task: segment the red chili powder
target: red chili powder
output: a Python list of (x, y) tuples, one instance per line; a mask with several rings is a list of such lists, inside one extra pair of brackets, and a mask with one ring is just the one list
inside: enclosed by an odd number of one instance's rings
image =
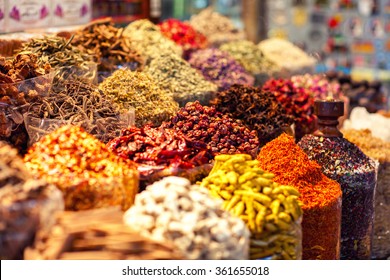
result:
[(341, 217), (341, 187), (337, 182), (326, 177), (321, 171), (321, 167), (315, 162), (310, 160), (304, 151), (297, 145), (292, 137), (286, 134), (282, 135), (265, 145), (261, 150), (257, 158), (260, 162), (260, 167), (265, 170), (275, 174), (274, 181), (281, 184), (294, 186), (301, 194), (300, 200), (302, 203), (303, 214), (302, 227), (303, 236), (302, 243), (303, 251), (302, 258), (308, 260), (316, 259), (331, 260), (340, 258), (340, 239)]

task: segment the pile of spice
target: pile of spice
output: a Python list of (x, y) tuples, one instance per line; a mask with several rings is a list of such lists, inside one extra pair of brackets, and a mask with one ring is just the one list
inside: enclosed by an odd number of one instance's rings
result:
[(362, 107), (356, 107), (351, 111), (349, 119), (345, 120), (343, 124), (343, 129), (358, 129), (356, 130), (365, 129), (369, 129), (372, 133), (373, 136), (381, 139), (386, 142), (390, 142), (390, 118), (386, 117), (381, 114), (377, 113), (369, 113), (366, 108)]
[(240, 85), (233, 85), (227, 90), (216, 93), (215, 97), (210, 103), (215, 106), (216, 109), (224, 114), (230, 115), (232, 118), (242, 120), (242, 122), (252, 130), (256, 130), (257, 132), (260, 143), (260, 147), (264, 145), (284, 132), (288, 131), (293, 122), (292, 116), (287, 115), (281, 104), (276, 99), (274, 95), (259, 88)]
[(382, 82), (377, 80), (369, 82), (367, 81), (356, 80), (348, 74), (335, 72), (331, 71), (326, 73), (326, 77), (332, 82), (338, 82), (341, 86), (341, 91), (349, 98), (350, 102), (350, 109), (357, 107), (364, 107), (371, 113), (375, 113), (379, 110), (387, 109), (387, 96), (386, 90)]
[(53, 36), (45, 36), (42, 38), (34, 38), (23, 44), (22, 52), (29, 51), (37, 55), (38, 60), (37, 61), (38, 65), (43, 66), (49, 64), (52, 68), (56, 70), (54, 79), (54, 83), (58, 88), (64, 82), (70, 79), (80, 79), (84, 81), (94, 81), (96, 77), (96, 71), (89, 71), (92, 70), (93, 57), (83, 52), (78, 48), (70, 44), (74, 37), (72, 37), (68, 40), (61, 37)]
[(241, 40), (245, 39), (245, 35), (244, 31), (237, 29), (231, 19), (217, 12), (211, 7), (208, 8), (204, 9), (198, 14), (191, 16), (189, 23), (199, 32), (205, 35), (209, 43), (215, 46), (218, 46), (223, 43), (233, 41)]
[(161, 32), (159, 27), (147, 19), (142, 19), (131, 22), (125, 29), (123, 35), (131, 39), (131, 44), (136, 50), (142, 54), (142, 56), (146, 61), (147, 66), (151, 61), (152, 59), (159, 56), (163, 53), (175, 54), (181, 57), (183, 52), (182, 48), (173, 41), (164, 36)]
[(249, 232), (242, 220), (221, 209), (221, 200), (213, 199), (209, 194), (208, 190), (195, 185), (191, 185), (190, 181), (184, 178), (170, 176), (147, 187), (145, 191), (137, 195), (134, 206), (127, 211), (124, 216), (125, 223), (146, 236), (160, 242), (172, 242), (182, 253), (186, 259), (195, 260), (215, 260), (248, 259)]
[[(70, 124), (80, 126), (88, 133), (93, 135), (101, 141), (105, 143), (119, 135), (121, 129), (129, 126), (129, 120), (125, 118), (130, 116), (130, 112), (120, 108), (118, 104), (114, 103), (112, 99), (99, 90), (96, 85), (79, 81), (71, 80), (62, 83), (64, 88), (60, 91), (51, 91), (48, 95), (39, 97), (34, 103), (30, 104), (25, 124), (30, 137), (30, 143), (36, 142), (42, 136), (54, 130), (64, 124)], [(49, 122), (52, 126), (48, 128), (45, 127)]]
[(202, 49), (206, 48), (208, 44), (207, 39), (203, 34), (195, 30), (189, 23), (180, 21), (181, 20), (171, 18), (166, 20), (162, 22), (158, 25), (163, 35), (172, 40), (177, 44), (181, 46), (184, 52), (184, 57), (187, 58), (190, 53), (196, 50)]
[(28, 142), (28, 136), (25, 128), (23, 124), (23, 115), (27, 110), (29, 104), (35, 100), (38, 96), (47, 94), (51, 87), (52, 77), (49, 73), (51, 69), (49, 63), (42, 67), (38, 65), (38, 58), (35, 54), (28, 52), (24, 52), (8, 60), (4, 57), (0, 57), (0, 109), (0, 140), (5, 141), (15, 147), (22, 153), (26, 150)]
[(261, 150), (258, 156), (259, 163), (259, 167), (266, 171), (271, 172), (275, 175), (273, 181), (283, 185), (289, 185), (295, 187), (301, 195), (299, 199), (302, 203), (303, 216), (302, 225), (302, 229), (303, 237), (302, 242), (303, 254), (302, 258), (306, 260), (322, 259), (323, 260), (332, 260), (339, 259), (340, 255), (341, 202), (342, 194), (340, 186), (337, 182), (330, 179), (323, 174), (319, 165), (315, 162), (310, 160), (303, 150), (301, 150), (292, 137), (285, 134), (282, 135), (265, 145)]
[(308, 90), (302, 87), (295, 87), (291, 80), (283, 79), (270, 79), (264, 84), (263, 89), (265, 91), (271, 92), (277, 99), (282, 105), (288, 115), (292, 116), (294, 118), (295, 126), (295, 133), (296, 139), (300, 139), (306, 134), (312, 133), (316, 128), (316, 117), (314, 114), (314, 98), (310, 94)]
[(74, 38), (71, 43), (81, 49), (85, 53), (93, 57), (98, 64), (98, 70), (102, 72), (110, 72), (116, 70), (119, 65), (124, 65), (133, 70), (138, 70), (143, 68), (144, 60), (138, 51), (135, 50), (131, 45), (129, 38), (123, 35), (123, 28), (119, 28), (115, 27), (111, 19), (103, 19), (105, 20), (94, 21), (82, 29), (78, 30), (75, 34)]
[(55, 225), (47, 235), (39, 234), (33, 245), (25, 250), (24, 259), (31, 260), (130, 260), (163, 260), (182, 259), (180, 253), (170, 244), (156, 242), (142, 236), (127, 226), (122, 223), (123, 212), (116, 207), (97, 209), (75, 212), (64, 212), (58, 218)]
[(63, 192), (66, 210), (83, 210), (95, 208), (99, 208), (116, 205), (120, 205), (125, 210), (129, 208), (134, 202), (134, 198), (138, 190), (138, 174), (135, 164), (120, 158), (109, 151), (103, 143), (87, 133), (82, 128), (75, 126), (64, 126), (43, 137), (30, 148), (24, 159), (26, 165), (33, 175), (56, 185)]
[(199, 50), (191, 54), (189, 61), (190, 65), (194, 68), (198, 69), (202, 73), (206, 80), (210, 81), (219, 86), (219, 90), (225, 90), (234, 84), (240, 84), (244, 85), (253, 86), (254, 84), (254, 77), (246, 72), (245, 68), (232, 58), (229, 54), (218, 49), (206, 49), (202, 50)]
[(390, 256), (390, 222), (389, 218), (390, 214), (390, 143), (382, 140), (373, 136), (369, 130), (355, 130), (351, 129), (342, 131), (345, 138), (356, 145), (368, 156), (380, 162), (378, 170), (377, 186), (375, 194), (374, 227), (374, 232), (371, 255), (372, 259), (388, 259)]
[(205, 79), (202, 74), (198, 73), (196, 69), (192, 68), (189, 63), (177, 55), (168, 53), (165, 53), (160, 56), (152, 60), (150, 64), (145, 70), (159, 85), (162, 88), (173, 93), (174, 99), (178, 102), (180, 106), (184, 106), (188, 102), (199, 100), (201, 103), (206, 105), (209, 101), (213, 93), (218, 89), (217, 85), (210, 82)]
[(177, 114), (173, 117), (169, 123), (165, 123), (164, 126), (183, 132), (185, 136), (194, 141), (199, 141), (206, 144), (214, 155), (221, 154), (236, 154), (238, 153), (249, 154), (255, 157), (259, 147), (259, 140), (257, 136), (257, 132), (248, 128), (239, 120), (233, 119), (219, 112), (214, 107), (202, 106), (198, 101), (187, 103), (185, 107), (181, 108)]
[(235, 41), (223, 44), (220, 47), (221, 50), (228, 53), (237, 61), (250, 73), (254, 75), (260, 74), (270, 70), (273, 67), (264, 59), (263, 55), (257, 46), (252, 42), (248, 40), (241, 40), (239, 41)]
[(157, 84), (148, 74), (140, 72), (134, 72), (128, 69), (124, 68), (115, 71), (111, 76), (107, 78), (99, 85), (99, 89), (105, 94), (109, 96), (118, 104), (121, 109), (128, 109), (130, 106), (135, 108), (136, 120), (136, 125), (141, 126), (146, 123), (151, 123), (156, 126), (160, 125), (164, 121), (166, 121), (176, 113), (179, 108), (178, 104), (174, 101), (172, 93), (166, 88), (162, 89)]
[(342, 206), (341, 247), (341, 259), (370, 259), (373, 230), (374, 208), (374, 197), (376, 185), (376, 170), (374, 161), (365, 155), (358, 147), (342, 137), (323, 137), (311, 135), (305, 135), (298, 144), (310, 158), (318, 163), (322, 168), (323, 173), (340, 184), (343, 193)]
[(298, 201), (299, 193), (294, 187), (288, 186), (282, 186), (272, 181), (273, 173), (267, 173), (258, 167), (259, 163), (257, 160), (252, 160), (251, 155), (238, 154), (236, 155), (219, 155), (215, 157), (215, 164), (209, 176), (202, 180), (201, 186), (207, 187), (210, 191), (211, 195), (224, 201), (222, 205), (223, 209), (242, 219), (247, 225), (251, 232), (250, 251), (250, 259), (262, 259), (266, 258), (277, 259), (301, 259), (302, 251), (302, 244), (301, 225), (302, 211)]
[(316, 59), (308, 55), (301, 49), (290, 42), (286, 40), (278, 38), (270, 38), (260, 42), (257, 46), (263, 54), (265, 58), (278, 68), (278, 77), (289, 77), (292, 75), (310, 73), (314, 71), (315, 64), (317, 63)]
[(210, 168), (206, 168), (211, 159), (213, 158), (205, 143), (198, 140), (191, 140), (182, 133), (173, 129), (155, 128), (148, 126), (141, 127), (143, 128), (132, 127), (122, 130), (121, 136), (110, 141), (107, 145), (108, 149), (123, 158), (131, 160), (139, 164), (138, 170), (139, 170), (142, 182), (153, 182), (162, 177), (172, 175), (184, 177), (190, 179), (192, 183), (201, 178), (198, 177), (207, 175)]
[(53, 223), (56, 212), (63, 210), (63, 200), (61, 192), (54, 186), (40, 180), (34, 180), (29, 172), (27, 171), (22, 159), (18, 156), (18, 152), (10, 146), (0, 141), (0, 244), (0, 259), (22, 259), (24, 249), (28, 246), (32, 244), (37, 231), (47, 231)]

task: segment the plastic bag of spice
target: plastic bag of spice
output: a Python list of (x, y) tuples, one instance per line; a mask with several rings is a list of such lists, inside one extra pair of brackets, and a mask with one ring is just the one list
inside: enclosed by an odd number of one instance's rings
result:
[(341, 259), (370, 259), (373, 233), (374, 207), (374, 197), (376, 189), (377, 181), (376, 163), (366, 155), (355, 145), (342, 137), (342, 133), (337, 129), (338, 123), (337, 119), (343, 115), (344, 105), (342, 101), (315, 101), (315, 108), (318, 118), (318, 123), (319, 129), (312, 135), (305, 135), (298, 144), (307, 154), (311, 160), (316, 161), (321, 167), (325, 175), (339, 183), (343, 192), (342, 205), (341, 244)]
[(83, 210), (118, 205), (126, 210), (133, 204), (135, 196), (138, 191), (138, 174), (135, 164), (129, 160), (125, 160), (114, 155), (106, 148), (105, 144), (86, 132), (82, 128), (75, 126), (64, 126), (43, 137), (30, 148), (24, 159), (27, 167), (34, 175), (56, 185), (63, 192), (66, 210)]
[(274, 174), (266, 172), (258, 167), (259, 163), (257, 160), (252, 160), (252, 156), (245, 154), (238, 154), (234, 155), (219, 155), (215, 157), (215, 163), (213, 168), (208, 177), (203, 180), (200, 185), (209, 189), (212, 196), (224, 200), (222, 208), (241, 218), (248, 226), (251, 232), (250, 249), (250, 259), (263, 259), (268, 257), (272, 259), (301, 259), (302, 253), (302, 243), (301, 224), (302, 212), (298, 201), (299, 193), (294, 187), (280, 185), (272, 181)]
[(374, 259), (386, 259), (390, 257), (390, 218), (389, 220), (390, 212), (390, 143), (373, 136), (370, 130), (356, 130), (351, 129), (347, 130), (343, 130), (342, 132), (345, 138), (356, 145), (367, 155), (379, 162), (377, 182), (377, 188), (375, 194), (374, 237), (373, 236), (372, 252), (371, 257)]

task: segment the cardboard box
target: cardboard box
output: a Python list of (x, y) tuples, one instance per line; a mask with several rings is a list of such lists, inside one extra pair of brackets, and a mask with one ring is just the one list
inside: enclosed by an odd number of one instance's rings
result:
[(2, 33), (6, 31), (6, 17), (5, 4), (5, 0), (0, 0), (0, 33)]
[(92, 0), (52, 0), (52, 26), (76, 25), (88, 23), (92, 17)]

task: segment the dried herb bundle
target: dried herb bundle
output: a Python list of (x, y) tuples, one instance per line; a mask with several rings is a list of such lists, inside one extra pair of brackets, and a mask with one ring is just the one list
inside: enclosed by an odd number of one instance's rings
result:
[(91, 23), (84, 28), (76, 32), (72, 44), (80, 48), (84, 52), (94, 57), (96, 62), (98, 63), (98, 70), (103, 72), (106, 71), (110, 72), (116, 69), (118, 65), (125, 65), (133, 70), (142, 69), (144, 61), (139, 52), (138, 52), (131, 46), (129, 38), (123, 35), (123, 28), (116, 28), (110, 18), (105, 20), (96, 21)]
[(0, 57), (0, 109), (0, 139), (9, 143), (18, 149), (22, 154), (27, 147), (28, 138), (27, 133), (23, 125), (23, 115), (27, 110), (29, 103), (34, 101), (40, 95), (46, 94), (49, 90), (51, 86), (52, 78), (50, 75), (45, 75), (50, 72), (50, 65), (46, 64), (44, 67), (40, 67), (37, 62), (38, 58), (35, 54), (29, 52), (25, 52), (15, 56), (10, 60)]
[(118, 69), (111, 76), (106, 79), (99, 85), (99, 89), (105, 94), (113, 98), (113, 99), (122, 109), (126, 109), (130, 106), (134, 107), (136, 111), (136, 125), (141, 126), (146, 123), (151, 123), (157, 126), (166, 121), (177, 112), (179, 108), (177, 103), (173, 100), (172, 93), (168, 90), (160, 88), (152, 79), (149, 75), (139, 72), (133, 72), (128, 69)]
[[(93, 135), (101, 141), (105, 143), (119, 135), (121, 129), (129, 125), (126, 119), (126, 111), (122, 109), (109, 97), (102, 93), (95, 85), (83, 83), (79, 81), (70, 81), (64, 84), (64, 90), (57, 92), (51, 92), (49, 95), (41, 97), (29, 107), (29, 112), (28, 117), (43, 119), (58, 120), (57, 126), (54, 125), (46, 131), (42, 131), (37, 127), (30, 125), (26, 126), (31, 138), (37, 141), (41, 135), (52, 131), (65, 123), (80, 126), (88, 133)], [(37, 133), (39, 137), (31, 137)], [(120, 117), (123, 113), (123, 118)]]
[(165, 53), (160, 56), (152, 60), (152, 61), (145, 70), (163, 89), (173, 92), (174, 99), (178, 102), (180, 106), (184, 106), (188, 102), (199, 100), (202, 104), (206, 104), (210, 101), (211, 96), (217, 89), (218, 86), (204, 79), (204, 77), (186, 61), (177, 55), (168, 53)]
[(38, 56), (38, 60), (37, 63), (41, 66), (48, 64), (53, 68), (56, 69), (54, 80), (54, 84), (58, 87), (65, 81), (71, 79), (79, 79), (89, 81), (94, 81), (96, 73), (90, 68), (93, 61), (93, 57), (83, 52), (75, 46), (71, 45), (72, 36), (68, 41), (61, 37), (53, 36), (45, 36), (42, 38), (34, 38), (23, 44), (22, 52), (24, 51), (28, 51), (32, 52)]
[(293, 118), (287, 114), (280, 103), (278, 102), (273, 94), (262, 90), (259, 88), (240, 85), (234, 85), (225, 91), (218, 92), (215, 97), (210, 103), (215, 106), (218, 111), (229, 115), (233, 118), (242, 120), (244, 124), (248, 126), (252, 130), (256, 130), (258, 134), (260, 145), (264, 145), (284, 132), (293, 122)]

